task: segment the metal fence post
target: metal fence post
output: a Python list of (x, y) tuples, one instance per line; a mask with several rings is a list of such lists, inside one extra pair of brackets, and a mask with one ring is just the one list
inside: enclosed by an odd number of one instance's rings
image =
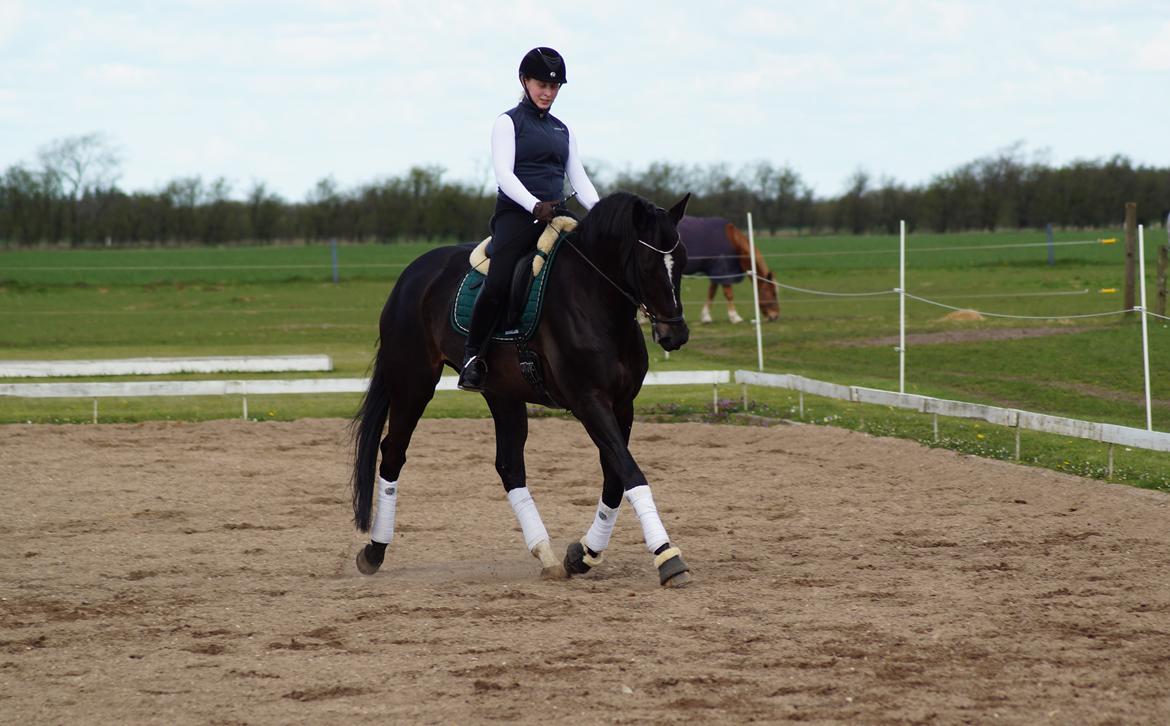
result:
[(339, 272), (338, 247), (336, 238), (331, 239), (332, 278), (334, 284), (339, 284)]

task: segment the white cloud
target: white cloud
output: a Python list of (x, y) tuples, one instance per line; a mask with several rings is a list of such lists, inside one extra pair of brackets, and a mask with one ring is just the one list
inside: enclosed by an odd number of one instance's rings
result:
[(1154, 71), (1170, 71), (1170, 22), (1166, 22), (1147, 38), (1137, 41), (1134, 55), (1135, 65), (1139, 70)]
[(0, 46), (2, 46), (19, 32), (23, 24), (25, 13), (25, 3), (21, 0), (0, 0)]
[(122, 63), (103, 63), (85, 70), (85, 75), (88, 79), (104, 84), (129, 89), (143, 89), (155, 84), (161, 75), (157, 70), (139, 65)]
[(750, 35), (764, 36), (773, 39), (797, 36), (810, 30), (810, 26), (806, 18), (790, 9), (784, 10), (774, 7), (749, 6), (738, 8), (727, 25), (727, 32), (740, 32)]

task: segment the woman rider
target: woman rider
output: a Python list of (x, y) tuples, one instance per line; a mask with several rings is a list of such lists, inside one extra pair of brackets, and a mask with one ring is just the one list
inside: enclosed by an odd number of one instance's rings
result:
[(489, 270), (473, 310), (458, 385), (463, 390), (483, 390), (487, 372), (483, 357), (508, 295), (514, 268), (518, 260), (533, 249), (546, 224), (559, 214), (567, 214), (562, 197), (566, 175), (580, 202), (589, 210), (600, 199), (580, 160), (575, 139), (568, 126), (548, 112), (561, 87), (567, 81), (564, 60), (556, 50), (540, 46), (528, 52), (519, 65), (519, 77), (525, 94), (519, 104), (496, 119), (491, 136), (492, 159), (498, 190), (496, 208), (490, 224), (492, 237)]

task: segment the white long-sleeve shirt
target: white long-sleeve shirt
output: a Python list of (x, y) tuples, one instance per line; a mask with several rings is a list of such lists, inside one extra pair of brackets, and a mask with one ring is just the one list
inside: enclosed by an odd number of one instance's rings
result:
[[(556, 201), (555, 199), (541, 200), (524, 186), (516, 172), (516, 127), (511, 116), (506, 113), (500, 115), (493, 125), (491, 137), (491, 151), (494, 171), (498, 187), (505, 195), (524, 209), (531, 211), (539, 201)], [(565, 173), (578, 199), (589, 210), (599, 201), (599, 197), (580, 160), (576, 140), (571, 130), (566, 125), (562, 128), (567, 132), (569, 152), (565, 165)], [(560, 122), (553, 117), (554, 124)]]

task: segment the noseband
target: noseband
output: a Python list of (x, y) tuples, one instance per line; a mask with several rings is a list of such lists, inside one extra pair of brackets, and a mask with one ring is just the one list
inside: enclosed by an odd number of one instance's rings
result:
[[(633, 253), (634, 249), (631, 245), (627, 260), (627, 266), (631, 267), (635, 286), (638, 297), (644, 299), (645, 295), (642, 288), (641, 277), (638, 273)], [(652, 323), (661, 322), (669, 324), (681, 323), (684, 319), (684, 314), (668, 318), (657, 318), (651, 313), (646, 305), (642, 302), (641, 307), (645, 315), (650, 319)], [(673, 253), (682, 242), (680, 236), (669, 250), (661, 250), (639, 238), (635, 238), (638, 243), (665, 257)], [(673, 280), (669, 281), (673, 289)], [(680, 303), (680, 312), (682, 307)]]

